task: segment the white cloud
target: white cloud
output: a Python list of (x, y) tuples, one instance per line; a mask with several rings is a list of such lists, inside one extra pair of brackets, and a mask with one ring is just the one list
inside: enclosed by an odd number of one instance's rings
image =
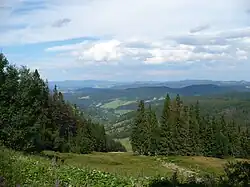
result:
[[(71, 1), (65, 0), (44, 0), (44, 7), (35, 11), (28, 11), (24, 14), (13, 14), (6, 17), (5, 22), (14, 25), (26, 24), (27, 28), (16, 30), (11, 30), (3, 34), (0, 39), (0, 44), (8, 44), (29, 43), (62, 40), (86, 36), (101, 36), (106, 35), (113, 36), (118, 39), (124, 39), (132, 37), (138, 38), (161, 38), (167, 35), (186, 33), (189, 32), (190, 28), (194, 28), (205, 23), (210, 25), (217, 30), (223, 28), (237, 28), (242, 26), (242, 22), (238, 18), (245, 15), (245, 9), (244, 4), (245, 0), (213, 0), (209, 1), (191, 0), (186, 1), (180, 0), (171, 1), (161, 0), (125, 0), (105, 0), (107, 1), (95, 0), (90, 1), (82, 0), (75, 0)], [(8, 3), (13, 9), (24, 8), (24, 3), (17, 0), (11, 0), (12, 3)], [(53, 23), (63, 19), (71, 20), (63, 27), (52, 27)]]
[(118, 61), (122, 58), (123, 54), (120, 47), (120, 42), (116, 40), (111, 40), (106, 42), (100, 43), (96, 43), (94, 44), (86, 50), (79, 51), (78, 54), (76, 51), (75, 55), (81, 60), (82, 59), (86, 61), (101, 61), (99, 62), (108, 61)]
[[(236, 42), (234, 41), (228, 40), (222, 45), (214, 44), (207, 45), (206, 41), (204, 46), (203, 44), (195, 45), (179, 44), (174, 41), (164, 40), (147, 40), (147, 41), (135, 39), (125, 40), (105, 40), (89, 41), (72, 45), (56, 46), (45, 49), (45, 51), (52, 52), (60, 52), (71, 55), (75, 58), (82, 61), (82, 63), (107, 64), (116, 64), (135, 60), (145, 64), (151, 64), (176, 63), (186, 63), (214, 61), (237, 61), (247, 59), (250, 54), (247, 50), (248, 46), (244, 37)], [(195, 35), (192, 39), (196, 40)], [(210, 38), (214, 37), (212, 34)], [(200, 35), (199, 35), (197, 40), (199, 39)]]

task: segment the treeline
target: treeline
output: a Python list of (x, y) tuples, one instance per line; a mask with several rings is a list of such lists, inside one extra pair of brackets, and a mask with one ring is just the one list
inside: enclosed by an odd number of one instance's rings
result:
[(222, 158), (227, 156), (242, 157), (246, 158), (250, 156), (250, 130), (247, 126), (236, 124), (233, 120), (229, 121), (224, 118), (224, 116), (213, 116), (207, 115), (203, 117), (200, 113), (200, 109), (198, 101), (195, 105), (187, 106), (184, 105), (179, 95), (177, 95), (175, 99), (170, 99), (168, 94), (165, 99), (161, 117), (158, 121), (154, 111), (150, 108), (145, 107), (144, 101), (140, 101), (135, 119), (132, 125), (132, 130), (130, 138), (133, 151), (145, 155), (198, 155), (216, 157)]
[(105, 130), (103, 126), (83, 117), (83, 113), (74, 106), (64, 100), (62, 93), (57, 90), (56, 85), (52, 93), (48, 87), (48, 83), (42, 80), (37, 70), (33, 72), (24, 67), (18, 68), (10, 64), (3, 54), (0, 54), (0, 141), (7, 147), (17, 150), (32, 152), (38, 152), (44, 150), (49, 150), (65, 152), (88, 153), (94, 151), (99, 151), (103, 152), (110, 151), (125, 151), (125, 148), (118, 142), (116, 142), (106, 135)]

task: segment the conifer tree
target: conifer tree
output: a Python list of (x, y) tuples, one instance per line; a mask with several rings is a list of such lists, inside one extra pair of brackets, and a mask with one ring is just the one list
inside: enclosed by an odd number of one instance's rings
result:
[(145, 113), (145, 105), (143, 100), (142, 99), (139, 103), (137, 111), (137, 114), (132, 127), (131, 140), (131, 142), (132, 148), (134, 152), (138, 152), (140, 154), (145, 154), (146, 149), (147, 151), (146, 143), (144, 135), (146, 134), (145, 131), (147, 125), (147, 121)]
[(213, 149), (215, 141), (214, 137), (215, 137), (212, 124), (212, 119), (211, 121), (210, 116), (206, 116), (208, 117), (204, 118), (205, 121), (203, 122), (205, 125), (205, 129), (201, 137), (202, 137), (203, 141), (202, 140), (203, 146), (203, 155), (206, 156), (212, 156), (213, 154)]
[(159, 140), (158, 123), (157, 118), (155, 113), (152, 109), (150, 104), (148, 111), (148, 116), (147, 114), (148, 119), (147, 124), (148, 122), (148, 136), (149, 140), (148, 151), (150, 154), (150, 155), (154, 155), (157, 154), (157, 145)]
[(190, 150), (189, 154), (191, 155), (195, 155), (197, 152), (197, 145), (198, 147), (197, 142), (198, 142), (197, 139), (198, 130), (200, 129), (197, 128), (197, 124), (195, 114), (194, 116), (195, 112), (193, 111), (195, 111), (193, 106), (191, 104), (189, 111), (189, 119), (190, 119), (189, 123), (188, 136), (189, 134), (188, 143), (189, 148), (190, 146)]
[(172, 133), (172, 123), (170, 118), (171, 114), (171, 100), (169, 94), (167, 94), (167, 95), (164, 102), (164, 106), (161, 118), (160, 127), (160, 131), (159, 148), (159, 154), (164, 155), (168, 155), (173, 154), (174, 148), (173, 150)]
[(189, 144), (188, 146), (189, 128), (189, 110), (188, 106), (184, 106), (183, 109), (180, 120), (181, 127), (179, 132), (180, 136), (179, 142), (180, 141), (181, 141), (182, 147), (180, 153), (182, 155), (189, 155), (190, 149)]

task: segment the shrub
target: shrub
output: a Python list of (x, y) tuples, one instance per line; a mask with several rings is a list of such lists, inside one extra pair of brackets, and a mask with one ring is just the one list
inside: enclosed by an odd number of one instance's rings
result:
[(250, 163), (246, 161), (242, 161), (244, 162), (235, 162), (237, 163), (230, 162), (226, 164), (224, 170), (226, 175), (226, 179), (228, 183), (228, 185), (232, 186), (236, 186), (249, 187), (250, 185)]

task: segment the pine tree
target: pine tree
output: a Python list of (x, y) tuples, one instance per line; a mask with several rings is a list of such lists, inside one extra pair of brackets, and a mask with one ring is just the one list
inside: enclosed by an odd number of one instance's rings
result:
[(238, 126), (239, 125), (236, 125), (235, 121), (230, 122), (228, 127), (229, 127), (228, 131), (230, 147), (229, 146), (229, 151), (230, 155), (237, 157), (239, 157), (241, 153), (241, 148), (240, 137), (239, 135), (241, 134), (240, 129)]
[(189, 148), (190, 146), (190, 150), (189, 154), (192, 155), (196, 155), (197, 153), (198, 140), (197, 139), (198, 129), (199, 131), (197, 124), (195, 113), (194, 107), (191, 104), (189, 111), (189, 123), (188, 136), (189, 134), (188, 143), (187, 142)]
[(202, 148), (203, 143), (202, 145), (202, 140), (200, 136), (202, 132), (203, 130), (204, 132), (204, 124), (202, 128), (201, 120), (200, 107), (199, 101), (197, 101), (194, 107), (194, 122), (195, 132), (194, 130), (195, 136), (195, 142), (196, 144), (195, 149), (196, 155), (201, 155), (203, 147)]
[(138, 152), (140, 154), (146, 154), (145, 150), (146, 151), (148, 150), (147, 146), (144, 135), (147, 133), (145, 133), (145, 129), (147, 126), (147, 121), (145, 113), (145, 105), (143, 100), (142, 99), (139, 103), (137, 111), (137, 113), (133, 126), (132, 125), (131, 141), (132, 148), (134, 152)]
[(203, 151), (203, 155), (206, 156), (212, 156), (213, 154), (213, 149), (215, 141), (214, 138), (215, 137), (213, 129), (212, 120), (211, 120), (209, 115), (205, 118), (204, 119), (203, 124), (205, 124), (205, 130), (203, 135), (202, 133)]
[(169, 95), (167, 93), (167, 95), (164, 102), (164, 106), (161, 118), (160, 134), (159, 145), (159, 154), (164, 155), (168, 155), (173, 154), (174, 148), (173, 150), (172, 133), (172, 126), (170, 118), (171, 114), (171, 100)]
[(182, 143), (180, 154), (183, 155), (189, 155), (190, 149), (189, 144), (188, 146), (189, 128), (189, 110), (188, 106), (184, 106), (183, 109), (180, 120), (181, 124), (180, 122), (181, 127), (180, 125), (179, 135), (180, 135), (179, 141), (181, 141), (181, 145)]
[(153, 155), (157, 154), (157, 145), (159, 140), (158, 123), (157, 118), (155, 113), (152, 109), (150, 104), (148, 111), (148, 116), (147, 114), (148, 120), (147, 119), (148, 127), (148, 140), (149, 138), (148, 152), (151, 154), (149, 155)]
[(177, 95), (174, 102), (172, 110), (173, 110), (173, 142), (175, 150), (175, 154), (181, 155), (185, 155), (186, 153), (185, 148), (183, 142), (185, 141), (184, 139), (186, 134), (185, 129), (185, 125), (184, 120), (186, 119), (182, 119), (182, 115), (181, 117), (183, 111), (182, 106), (182, 102), (180, 97), (178, 93)]
[(250, 156), (250, 128), (248, 127), (246, 127), (246, 148), (245, 146), (246, 152), (246, 157), (249, 158)]

